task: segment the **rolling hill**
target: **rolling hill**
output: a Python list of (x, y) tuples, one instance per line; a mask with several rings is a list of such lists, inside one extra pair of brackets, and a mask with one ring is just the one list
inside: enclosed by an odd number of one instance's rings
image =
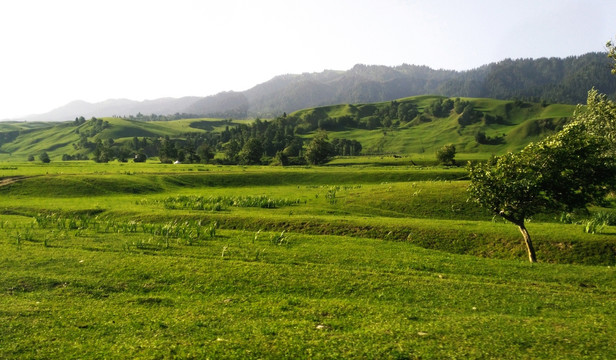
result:
[[(575, 106), (571, 105), (537, 103), (479, 98), (448, 98), (440, 96), (417, 96), (377, 103), (343, 104), (304, 109), (274, 120), (262, 121), (261, 126), (285, 120), (297, 137), (310, 138), (317, 128), (327, 130), (330, 140), (337, 139), (358, 140), (363, 146), (362, 154), (432, 154), (445, 144), (455, 144), (459, 152), (468, 153), (498, 154), (519, 149), (531, 141), (536, 140), (559, 129), (573, 113)], [(168, 121), (141, 121), (118, 118), (105, 118), (68, 122), (39, 124), (30, 128), (19, 128), (19, 123), (0, 123), (0, 160), (23, 161), (30, 156), (36, 156), (45, 150), (55, 162), (66, 155), (91, 158), (97, 143), (104, 143), (116, 149), (129, 146), (135, 138), (147, 138), (152, 145), (167, 137), (184, 143), (190, 137), (192, 146), (198, 146), (195, 137), (207, 138), (217, 152), (222, 152), (226, 140), (220, 138), (221, 131), (251, 122), (205, 118)]]

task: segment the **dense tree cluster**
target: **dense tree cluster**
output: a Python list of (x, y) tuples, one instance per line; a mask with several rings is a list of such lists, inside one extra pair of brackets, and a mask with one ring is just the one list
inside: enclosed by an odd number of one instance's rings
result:
[[(166, 163), (178, 162), (183, 163), (202, 163), (213, 162), (215, 153), (224, 153), (224, 158), (215, 160), (223, 164), (258, 164), (276, 162), (283, 165), (292, 164), (304, 164), (311, 161), (305, 157), (304, 140), (298, 135), (313, 128), (318, 129), (319, 123), (318, 117), (305, 119), (286, 115), (270, 121), (257, 119), (251, 124), (234, 123), (230, 119), (214, 123), (225, 126), (222, 131), (210, 131), (195, 133), (187, 133), (174, 139), (168, 136), (160, 137), (133, 137), (132, 141), (116, 144), (113, 138), (92, 140), (91, 136), (110, 126), (109, 123), (96, 118), (83, 122), (78, 118), (74, 121), (81, 126), (75, 131), (80, 134), (80, 140), (72, 146), (77, 150), (83, 150), (79, 154), (73, 155), (63, 154), (63, 160), (80, 160), (85, 157), (84, 153), (91, 153), (93, 161), (106, 162), (116, 159), (122, 161), (132, 159), (139, 162), (151, 157), (159, 157), (160, 161)], [(363, 147), (357, 140), (335, 139), (328, 145), (327, 158), (338, 155), (347, 156), (359, 155)], [(213, 124), (193, 123), (196, 128), (207, 127), (208, 130), (214, 130)], [(309, 122), (314, 120), (314, 126)]]
[(40, 161), (43, 163), (50, 163), (50, 158), (47, 152), (42, 152), (39, 156)]
[[(417, 95), (434, 94), (450, 97), (471, 97), (494, 98), (507, 100), (518, 99), (530, 102), (563, 103), (576, 104), (585, 102), (588, 89), (595, 87), (599, 92), (611, 95), (616, 94), (616, 79), (609, 77), (610, 64), (604, 53), (589, 53), (584, 55), (564, 58), (508, 59), (466, 71), (435, 70), (425, 66), (403, 64), (395, 67), (358, 65), (346, 72), (335, 74), (327, 71), (322, 73), (280, 77), (249, 90), (250, 105), (249, 114), (264, 116), (274, 116), (284, 111), (289, 112), (326, 104), (350, 103), (355, 104), (381, 102)], [(271, 90), (274, 81), (278, 91)]]
[(504, 135), (491, 137), (486, 135), (484, 131), (480, 131), (475, 134), (475, 140), (478, 144), (491, 145), (496, 145), (501, 144), (505, 142)]
[[(91, 139), (110, 126), (108, 122), (94, 118), (87, 121), (82, 118), (75, 119), (76, 131), (81, 138), (72, 146), (81, 153), (91, 153), (95, 161), (104, 162), (114, 159), (127, 160), (139, 155), (139, 159), (158, 156), (162, 162), (169, 163), (177, 161), (185, 163), (212, 162), (216, 153), (224, 154), (223, 158), (216, 158), (217, 162), (228, 164), (248, 164), (267, 163), (273, 160), (281, 164), (302, 164), (306, 162), (303, 137), (317, 131), (339, 131), (348, 129), (387, 130), (403, 126), (413, 126), (447, 117), (453, 117), (459, 124), (459, 133), (466, 126), (481, 122), (486, 125), (506, 122), (500, 115), (491, 115), (475, 109), (472, 102), (458, 98), (437, 97), (422, 108), (414, 101), (395, 101), (379, 104), (348, 105), (348, 111), (343, 115), (331, 118), (328, 107), (319, 107), (290, 116), (284, 115), (272, 120), (262, 120), (258, 118), (251, 124), (234, 122), (230, 119), (215, 121), (198, 121), (191, 123), (191, 127), (201, 129), (206, 132), (191, 132), (175, 138), (165, 137), (153, 137), (133, 138), (129, 143), (115, 144), (113, 139)], [(357, 140), (332, 139), (331, 156), (355, 156), (361, 154), (362, 146)], [(479, 130), (474, 137), (478, 144), (493, 145), (505, 143), (504, 136), (491, 137)], [(556, 130), (564, 124), (541, 123), (538, 119), (534, 134), (549, 130)], [(534, 106), (518, 100), (514, 103), (508, 103), (505, 108), (507, 114), (517, 108)], [(82, 159), (74, 155), (65, 155), (63, 159)]]
[(170, 121), (182, 119), (193, 119), (202, 118), (203, 115), (192, 114), (186, 113), (176, 113), (172, 115), (163, 115), (155, 114), (145, 115), (140, 112), (135, 115), (124, 116), (118, 117), (126, 120), (149, 121)]

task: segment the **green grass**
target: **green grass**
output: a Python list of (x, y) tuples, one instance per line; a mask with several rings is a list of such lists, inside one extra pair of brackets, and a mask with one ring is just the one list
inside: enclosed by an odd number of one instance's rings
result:
[[(92, 126), (88, 120), (83, 125), (75, 126), (73, 122), (53, 123), (48, 123), (44, 126), (31, 126), (31, 130), (23, 132), (13, 141), (1, 145), (0, 161), (23, 161), (30, 155), (37, 155), (44, 151), (48, 152), (52, 160), (59, 160), (63, 154), (73, 155), (79, 152), (72, 145), (79, 143), (81, 134), (91, 130)], [(180, 137), (184, 134), (194, 132), (203, 132), (204, 130), (190, 126), (194, 123), (209, 122), (217, 125), (211, 129), (217, 131), (225, 128), (218, 119), (189, 119), (170, 121), (153, 121), (147, 122), (115, 118), (103, 118), (110, 126), (88, 139), (93, 142), (99, 139), (103, 140), (112, 139), (116, 142), (121, 143), (129, 141), (134, 137), (163, 137), (167, 135), (173, 137)], [(15, 125), (0, 125), (0, 132), (21, 129), (23, 125), (19, 128)]]
[[(26, 176), (0, 189), (0, 358), (383, 358), (387, 359), (498, 358), (615, 358), (614, 315), (616, 308), (616, 227), (606, 226), (601, 234), (586, 234), (581, 223), (563, 224), (551, 213), (528, 223), (541, 263), (528, 265), (520, 234), (513, 225), (496, 220), (466, 200), (465, 169), (371, 164), (366, 160), (364, 165), (290, 168), (256, 167), (222, 167), (201, 165), (54, 163), (45, 166), (28, 163), (0, 163), (0, 178)], [(227, 205), (219, 209), (193, 207), (199, 199), (218, 198)], [(275, 208), (261, 208), (262, 199), (278, 202)], [(591, 209), (606, 219), (613, 209)]]
[(220, 231), (216, 238), (188, 246), (174, 241), (167, 249), (139, 236), (98, 234), (81, 231), (78, 235), (68, 231), (59, 233), (46, 248), (35, 232), (34, 239), (18, 247), (10, 241), (0, 243), (3, 276), (0, 281), (2, 312), (0, 352), (3, 358), (52, 357), (201, 357), (230, 358), (258, 357), (271, 358), (330, 358), (334, 357), (409, 358), (489, 357), (494, 358), (553, 358), (614, 357), (614, 348), (614, 268), (538, 264), (533, 266), (517, 261), (489, 260), (429, 251), (404, 243), (358, 238), (288, 234), (288, 241), (280, 246), (271, 241), (278, 233), (238, 231)]
[[(458, 126), (458, 115), (452, 112), (450, 116), (415, 125), (409, 123), (387, 129), (350, 129), (329, 132), (329, 138), (345, 138), (359, 141), (363, 147), (362, 154), (395, 154), (419, 157), (426, 155), (431, 156), (445, 144), (454, 144), (460, 153), (501, 154), (508, 151), (517, 151), (530, 142), (541, 138), (550, 133), (554, 123), (560, 123), (573, 114), (575, 106), (555, 104), (544, 106), (534, 103), (518, 103), (511, 101), (475, 98), (463, 98), (482, 112), (504, 118), (501, 123), (492, 124), (476, 123), (463, 127)], [(13, 140), (0, 144), (0, 161), (25, 161), (30, 154), (36, 156), (46, 150), (53, 161), (59, 161), (63, 154), (73, 155), (89, 151), (75, 149), (73, 145), (79, 143), (80, 135), (88, 132), (93, 127), (88, 121), (77, 127), (70, 122), (26, 125), (19, 123), (8, 123), (0, 126), (0, 133), (26, 129)], [(180, 138), (187, 133), (211, 131), (222, 131), (229, 123), (220, 119), (187, 119), (171, 121), (156, 121), (146, 122), (114, 118), (103, 118), (109, 123), (109, 127), (89, 138), (90, 143), (99, 140), (112, 139), (119, 144), (131, 141), (133, 137), (163, 137)], [(355, 116), (354, 110), (362, 117), (362, 113), (368, 113), (367, 109), (377, 109), (387, 107), (391, 102), (349, 105), (344, 104), (301, 110), (292, 114), (300, 117), (306, 114), (317, 112), (325, 117)], [(483, 130), (487, 136), (498, 137), (504, 135), (505, 143), (497, 145), (481, 145), (476, 143), (474, 135)], [(413, 102), (421, 110), (440, 97), (427, 95), (400, 99), (399, 102)], [(251, 120), (233, 120), (233, 124), (251, 122)], [(313, 135), (307, 134), (307, 139)]]
[[(562, 118), (571, 117), (575, 109), (574, 105), (551, 104), (546, 106), (536, 103), (526, 103), (518, 104), (512, 101), (478, 98), (462, 98), (462, 100), (472, 103), (475, 109), (494, 116), (502, 116), (504, 123), (486, 124), (480, 122), (461, 128), (457, 121), (459, 116), (455, 114), (416, 125), (406, 124), (398, 128), (369, 130), (361, 129), (353, 129), (331, 132), (330, 137), (358, 140), (363, 145), (363, 154), (404, 154), (412, 156), (420, 156), (424, 154), (434, 154), (442, 145), (455, 144), (459, 152), (469, 153), (500, 154), (509, 151), (517, 151), (530, 142), (541, 138), (552, 131), (544, 122), (558, 122)], [(354, 116), (349, 106), (345, 104), (301, 110), (291, 115), (301, 116), (317, 111), (332, 118), (344, 116)], [(492, 137), (505, 135), (505, 143), (497, 145), (480, 145), (475, 142), (474, 136), (479, 130)], [(397, 102), (410, 102), (416, 104), (421, 111), (435, 100), (444, 97), (425, 95), (401, 99)], [(361, 115), (363, 108), (382, 108), (388, 106), (390, 102), (371, 104), (359, 104), (355, 107)]]

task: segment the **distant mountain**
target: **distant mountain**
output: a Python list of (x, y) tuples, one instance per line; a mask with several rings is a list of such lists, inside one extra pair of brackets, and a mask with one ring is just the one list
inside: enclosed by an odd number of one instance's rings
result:
[(182, 113), (193, 104), (198, 101), (204, 99), (199, 97), (184, 97), (180, 98), (162, 98), (153, 100), (137, 101), (125, 99), (111, 99), (96, 103), (91, 103), (79, 100), (71, 102), (63, 106), (43, 114), (31, 115), (19, 120), (36, 121), (61, 121), (72, 120), (77, 117), (82, 116), (87, 118), (96, 117), (134, 115), (139, 113), (148, 114), (169, 114)]
[(508, 59), (467, 71), (435, 70), (426, 66), (402, 65), (393, 67), (373, 65), (357, 65), (346, 71), (327, 70), (319, 73), (307, 73), (295, 75), (281, 75), (243, 92), (225, 92), (206, 97), (165, 98), (140, 102), (124, 99), (109, 100), (94, 104), (81, 101), (73, 102), (44, 114), (31, 116), (23, 119), (30, 121), (48, 121), (71, 120), (79, 116), (89, 117), (120, 116), (135, 115), (139, 113), (166, 115), (181, 113), (228, 118), (242, 118), (250, 116), (270, 117), (311, 107), (344, 103), (366, 103), (392, 100), (404, 97), (427, 94), (442, 95), (452, 97), (481, 97), (501, 99), (513, 99), (571, 104), (584, 103), (588, 89), (595, 87), (601, 92), (610, 95), (616, 95), (616, 77), (610, 74), (610, 60), (605, 53), (589, 53), (584, 55), (564, 58)]

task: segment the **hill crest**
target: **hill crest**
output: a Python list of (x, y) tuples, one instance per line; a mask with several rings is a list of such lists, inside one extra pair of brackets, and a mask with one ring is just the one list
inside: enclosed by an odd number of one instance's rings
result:
[(223, 92), (207, 97), (192, 96), (138, 101), (123, 99), (112, 99), (93, 104), (82, 101), (75, 101), (44, 114), (29, 116), (19, 120), (34, 121), (67, 121), (79, 116), (90, 117), (127, 116), (141, 114), (156, 114), (161, 115), (182, 114), (226, 118), (264, 117), (269, 118), (306, 108), (343, 103), (367, 103), (393, 100), (410, 96), (433, 94), (451, 97), (465, 97), (507, 99), (519, 99), (528, 101), (572, 104), (585, 103), (587, 90), (594, 87), (602, 93), (616, 96), (616, 78), (610, 75), (610, 62), (605, 53), (589, 53), (584, 55), (564, 58), (508, 59), (466, 71), (436, 70), (426, 66), (404, 64), (391, 67), (387, 66), (358, 64), (346, 71), (329, 70), (313, 73), (279, 75), (268, 81), (241, 92)]

